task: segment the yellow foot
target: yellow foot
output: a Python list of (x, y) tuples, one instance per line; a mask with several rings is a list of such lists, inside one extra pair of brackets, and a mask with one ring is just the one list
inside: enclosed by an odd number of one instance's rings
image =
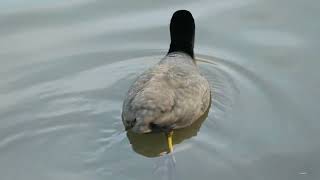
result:
[(168, 145), (168, 149), (169, 149), (168, 153), (174, 152), (173, 151), (173, 140), (172, 142), (173, 134), (173, 130), (169, 131), (168, 133), (166, 133)]

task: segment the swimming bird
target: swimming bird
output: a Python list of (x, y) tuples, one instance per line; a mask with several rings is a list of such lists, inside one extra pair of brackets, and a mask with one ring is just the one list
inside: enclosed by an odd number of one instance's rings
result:
[(160, 62), (143, 73), (137, 78), (130, 88), (123, 102), (122, 119), (124, 125), (126, 129), (138, 133), (165, 132), (168, 140), (169, 153), (173, 151), (172, 142), (172, 136), (173, 130), (189, 126), (197, 120), (206, 112), (210, 105), (211, 93), (209, 84), (205, 77), (201, 75), (196, 63), (194, 56), (195, 23), (192, 14), (186, 10), (178, 10), (172, 16), (170, 24), (170, 33), (171, 41), (169, 50), (165, 57), (160, 60)]

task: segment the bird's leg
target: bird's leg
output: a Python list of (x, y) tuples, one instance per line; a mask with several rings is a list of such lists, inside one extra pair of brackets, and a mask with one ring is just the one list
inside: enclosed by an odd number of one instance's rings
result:
[(168, 131), (170, 132), (166, 132), (166, 134), (168, 146), (169, 151), (167, 152), (169, 153), (173, 152), (173, 140), (172, 142), (173, 134), (173, 130)]

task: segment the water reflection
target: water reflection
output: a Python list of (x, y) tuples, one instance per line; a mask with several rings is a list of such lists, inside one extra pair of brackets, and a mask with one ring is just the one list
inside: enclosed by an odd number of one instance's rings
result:
[[(166, 141), (166, 137), (164, 133), (160, 133), (138, 134), (131, 131), (127, 131), (127, 136), (129, 140), (133, 150), (137, 153), (147, 157), (157, 157), (168, 151), (167, 143)], [(198, 131), (199, 131), (202, 124), (205, 120), (207, 118), (210, 107), (208, 109), (203, 116), (202, 116), (194, 123), (190, 126), (182, 129), (175, 130), (173, 134), (173, 145), (178, 144), (184, 141), (185, 140), (197, 135)]]

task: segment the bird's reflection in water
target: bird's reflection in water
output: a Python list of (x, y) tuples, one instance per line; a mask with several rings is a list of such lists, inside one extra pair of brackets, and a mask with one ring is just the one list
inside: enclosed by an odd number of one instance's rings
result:
[[(127, 136), (132, 146), (132, 149), (137, 153), (147, 157), (151, 157), (155, 158), (155, 166), (153, 172), (154, 177), (158, 177), (162, 180), (172, 180), (177, 179), (176, 168), (176, 162), (174, 156), (174, 152), (169, 154), (165, 153), (168, 151), (167, 139), (164, 133), (155, 133), (141, 134), (133, 133), (132, 131), (128, 131)], [(178, 144), (185, 140), (197, 135), (198, 131), (199, 131), (202, 124), (207, 117), (210, 107), (209, 107), (205, 114), (202, 116), (194, 123), (191, 126), (181, 129), (174, 130), (173, 137), (173, 145)]]
[[(137, 153), (147, 157), (156, 157), (160, 156), (164, 154), (168, 151), (168, 147), (166, 137), (164, 133), (158, 133), (138, 134), (131, 131), (127, 131), (127, 136), (132, 146), (132, 149)], [(181, 129), (174, 130), (173, 137), (173, 145), (178, 144), (185, 140), (197, 135), (198, 132), (202, 124), (206, 118), (207, 118), (210, 107), (209, 107), (206, 113), (202, 116), (194, 123), (191, 126)]]

